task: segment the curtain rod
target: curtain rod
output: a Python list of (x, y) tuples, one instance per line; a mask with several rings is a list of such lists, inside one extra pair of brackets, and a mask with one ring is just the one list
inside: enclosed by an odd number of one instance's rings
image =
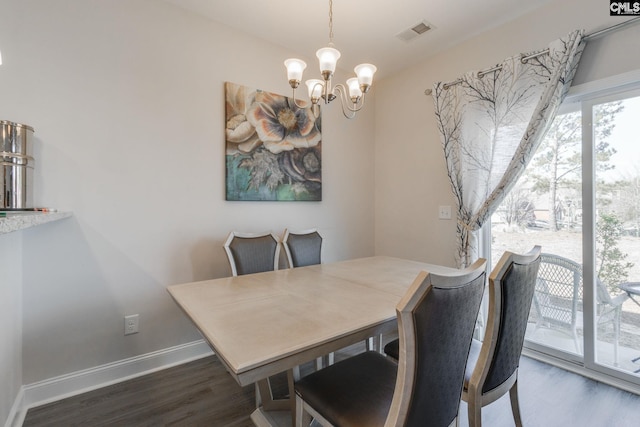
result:
[(590, 32), (583, 37), (583, 40), (587, 41), (590, 39), (598, 37), (606, 34), (615, 30), (621, 29), (639, 20), (640, 20), (640, 17), (635, 17), (620, 23), (604, 28), (600, 30)]
[[(606, 34), (613, 31), (619, 30), (639, 21), (640, 17), (636, 17), (620, 23), (595, 31), (590, 32), (583, 37), (584, 42), (589, 40)], [(521, 60), (524, 63), (533, 58), (549, 53), (549, 49), (548, 48), (541, 51), (522, 57)], [(488, 69), (477, 72), (478, 77), (481, 77), (492, 72), (502, 69), (502, 65), (499, 65)], [(458, 79), (452, 82), (444, 84), (443, 88), (447, 89), (452, 86), (454, 86), (462, 82), (462, 79)], [(431, 95), (433, 89), (425, 89), (424, 94), (427, 95)]]

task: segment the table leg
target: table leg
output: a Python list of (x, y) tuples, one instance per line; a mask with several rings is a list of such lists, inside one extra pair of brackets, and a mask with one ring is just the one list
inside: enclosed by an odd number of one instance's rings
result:
[[(299, 368), (295, 368), (287, 371), (287, 385), (289, 394), (286, 398), (276, 399), (274, 398), (271, 384), (268, 378), (261, 380), (256, 383), (256, 402), (258, 407), (251, 417), (254, 422), (257, 426), (285, 426), (289, 424), (293, 427), (295, 427), (295, 412), (296, 406), (294, 384), (296, 379), (299, 378)], [(282, 424), (284, 414), (289, 421)]]
[[(296, 379), (293, 370), (287, 371), (287, 375), (289, 394), (289, 404), (291, 412), (291, 418), (292, 416), (291, 423), (292, 427), (296, 427), (296, 403), (295, 394), (294, 383)], [(298, 370), (297, 380), (300, 376), (299, 371)]]
[[(270, 382), (268, 378), (263, 380), (258, 381), (257, 385), (260, 396), (260, 404), (264, 410), (269, 411), (275, 411), (290, 410), (290, 398), (280, 399), (274, 399), (272, 390)], [(292, 371), (288, 371), (288, 377), (291, 372)]]

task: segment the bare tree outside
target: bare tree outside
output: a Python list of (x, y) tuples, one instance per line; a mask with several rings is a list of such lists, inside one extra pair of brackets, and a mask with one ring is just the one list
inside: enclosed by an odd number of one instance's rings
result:
[(528, 196), (529, 192), (519, 188), (513, 190), (506, 196), (501, 205), (499, 213), (509, 228), (516, 227), (524, 227), (532, 223), (535, 219), (534, 210), (534, 206)]

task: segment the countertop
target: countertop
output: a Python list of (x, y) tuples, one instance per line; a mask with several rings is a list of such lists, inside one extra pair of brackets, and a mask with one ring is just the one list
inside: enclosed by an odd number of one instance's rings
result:
[(4, 234), (59, 220), (72, 216), (72, 212), (44, 212), (22, 211), (3, 211), (6, 212), (6, 217), (0, 217), (0, 234)]

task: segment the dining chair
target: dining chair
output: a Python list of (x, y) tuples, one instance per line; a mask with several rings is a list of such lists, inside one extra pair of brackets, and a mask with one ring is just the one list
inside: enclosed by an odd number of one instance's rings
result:
[[(233, 276), (239, 276), (248, 274), (278, 270), (279, 264), (280, 242), (277, 236), (270, 232), (254, 233), (231, 231), (224, 244), (224, 248), (227, 255)], [(255, 383), (256, 398), (265, 408), (281, 410), (289, 407), (289, 399), (275, 399), (270, 378), (266, 378)], [(294, 378), (300, 378), (300, 368), (297, 366), (286, 373), (288, 380), (292, 382)]]
[[(285, 229), (282, 240), (282, 244), (285, 250), (289, 268), (294, 268), (307, 266), (321, 264), (321, 252), (323, 239), (317, 229), (311, 229), (296, 231)], [(333, 364), (335, 359), (334, 353), (330, 353), (324, 357), (317, 358), (316, 363), (316, 369), (322, 369), (323, 366)]]
[(324, 426), (430, 426), (443, 427), (455, 425), (457, 421), (466, 363), (475, 323), (485, 286), (485, 259), (480, 259), (470, 267), (452, 275), (442, 276), (421, 271), (396, 307), (401, 350), (398, 363), (375, 351), (364, 352), (304, 377), (295, 383), (296, 401), (296, 426), (307, 427), (313, 419)]
[(290, 268), (319, 264), (321, 263), (321, 253), (323, 238), (315, 228), (301, 231), (293, 231), (285, 229), (282, 241), (288, 262)]
[(228, 237), (224, 244), (224, 248), (227, 255), (233, 276), (237, 276), (242, 275), (261, 272), (278, 270), (279, 262), (280, 244), (277, 236), (270, 232), (256, 233), (246, 233), (231, 231)]
[[(316, 228), (299, 231), (293, 231), (285, 229), (282, 240), (288, 262), (290, 268), (301, 267), (312, 265), (316, 265), (321, 263), (321, 252), (323, 239)], [(378, 349), (382, 340), (381, 336), (367, 338), (365, 342), (366, 349), (371, 350)], [(335, 358), (334, 353), (330, 353), (324, 358), (319, 358), (316, 362), (316, 368), (320, 369), (325, 365), (330, 365), (334, 363)]]
[(468, 403), (469, 427), (481, 427), (481, 408), (493, 402), (509, 391), (512, 411), (516, 426), (522, 426), (517, 392), (518, 368), (541, 259), (541, 246), (535, 246), (527, 253), (522, 255), (509, 252), (505, 252), (490, 274), (489, 281), (489, 298), (487, 324), (483, 342), (472, 339), (465, 377), (462, 399)]

